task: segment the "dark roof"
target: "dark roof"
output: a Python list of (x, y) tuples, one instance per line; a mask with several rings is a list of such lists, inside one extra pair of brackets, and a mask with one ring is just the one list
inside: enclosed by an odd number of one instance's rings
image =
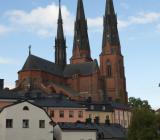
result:
[(114, 124), (110, 125), (102, 124), (91, 124), (93, 123), (89, 124), (83, 123), (79, 122), (81, 123), (60, 123), (58, 124), (62, 130), (73, 130), (71, 131), (77, 130), (81, 130), (79, 131), (86, 130), (84, 131), (89, 130), (93, 130), (91, 131), (95, 130), (97, 131), (97, 135), (98, 139), (125, 139), (126, 137), (126, 133), (125, 129), (120, 126), (121, 125)]
[(0, 99), (8, 99), (12, 100), (17, 99), (15, 100), (19, 99), (23, 98), (21, 97), (23, 96), (17, 93), (15, 93), (11, 91), (7, 90), (0, 90)]
[(34, 100), (34, 104), (35, 104), (42, 107), (56, 107), (71, 108), (85, 108), (85, 107), (81, 105), (67, 99), (66, 99), (59, 97), (57, 98), (46, 98), (38, 99)]
[(97, 60), (95, 60), (91, 62), (82, 63), (76, 64), (69, 64), (65, 67), (64, 72), (62, 68), (62, 67), (54, 63), (49, 61), (33, 55), (29, 55), (21, 71), (32, 70), (38, 70), (50, 73), (55, 75), (67, 77), (70, 77), (75, 74), (85, 75), (89, 75), (98, 70), (98, 64)]
[(62, 76), (62, 68), (58, 65), (54, 64), (54, 63), (49, 61), (33, 55), (29, 55), (21, 71), (30, 70), (39, 70), (53, 74), (60, 76)]
[(96, 130), (98, 129), (94, 126), (96, 125), (91, 124), (79, 123), (60, 123), (58, 124), (62, 130), (86, 130), (84, 131), (89, 130), (93, 130), (91, 131)]
[(120, 125), (116, 125), (112, 124), (114, 125), (98, 124), (100, 125), (96, 125), (96, 127), (98, 130), (98, 134), (97, 134), (99, 139), (101, 140), (102, 139), (126, 139), (126, 132), (124, 128), (123, 129)]
[(75, 64), (73, 64), (67, 65), (63, 73), (64, 77), (70, 77), (75, 74), (85, 75), (89, 75), (95, 72), (99, 69), (97, 60), (93, 60), (95, 61), (90, 62)]
[(11, 100), (14, 99), (18, 100), (27, 99), (34, 99), (43, 97), (47, 97), (48, 95), (43, 92), (39, 90), (25, 91), (19, 91), (5, 90), (0, 90), (0, 99), (7, 99)]

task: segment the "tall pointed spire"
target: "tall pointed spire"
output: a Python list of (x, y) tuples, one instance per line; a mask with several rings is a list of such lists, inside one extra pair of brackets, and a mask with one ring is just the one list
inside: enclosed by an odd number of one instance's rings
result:
[(58, 23), (57, 35), (57, 39), (58, 38), (64, 39), (63, 26), (62, 16), (61, 9), (61, 0), (59, 0), (59, 10)]
[(61, 9), (61, 0), (59, 0), (59, 10), (58, 21), (57, 25), (58, 23), (57, 32), (57, 36), (55, 40), (55, 63), (62, 66), (64, 68), (66, 64), (66, 41), (64, 37), (63, 27), (63, 23)]
[(75, 20), (74, 34), (73, 51), (73, 55), (71, 59), (71, 63), (80, 63), (85, 62), (92, 61), (91, 55), (90, 52), (90, 46), (89, 42), (88, 33), (87, 29), (88, 29), (87, 25), (87, 21), (85, 17), (83, 2), (82, 0), (78, 0), (77, 9), (76, 22)]
[(105, 16), (110, 15), (115, 15), (114, 5), (113, 4), (113, 0), (107, 0), (106, 3)]
[(103, 53), (106, 53), (103, 51), (107, 50), (103, 48), (107, 47), (111, 47), (109, 48), (111, 53), (121, 53), (120, 50), (120, 46), (119, 35), (117, 25), (117, 17), (115, 13), (113, 2), (113, 0), (106, 0), (106, 6), (104, 20), (104, 25), (103, 36), (103, 40), (102, 45)]
[[(104, 76), (104, 80), (101, 82), (105, 83), (104, 90), (103, 88), (104, 97), (106, 97), (110, 100), (117, 101), (119, 101), (123, 103), (127, 103), (127, 99), (126, 82), (124, 70), (123, 54), (122, 56), (121, 51), (121, 47), (120, 43), (118, 30), (117, 23), (117, 17), (115, 13), (113, 2), (113, 0), (106, 0), (106, 4), (104, 20), (103, 27), (104, 28), (103, 33), (102, 52), (100, 55), (100, 72), (101, 76)], [(113, 85), (111, 86), (108, 85)]]
[(85, 18), (84, 8), (82, 0), (78, 0), (77, 13), (76, 19), (78, 20), (82, 19), (86, 19)]

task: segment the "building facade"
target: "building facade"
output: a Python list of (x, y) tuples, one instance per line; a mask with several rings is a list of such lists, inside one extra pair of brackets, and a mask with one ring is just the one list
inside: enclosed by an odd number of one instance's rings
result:
[(19, 140), (29, 140), (27, 139), (34, 140), (53, 140), (53, 127), (51, 124), (52, 121), (45, 111), (41, 108), (32, 104), (33, 103), (26, 102), (22, 102), (20, 103), (14, 104), (6, 107), (2, 109), (2, 110), (0, 113), (0, 140), (12, 140), (10, 139)]
[(57, 139), (55, 140), (97, 140), (97, 129), (94, 127), (93, 126), (87, 127), (87, 125), (83, 124), (70, 124), (64, 123), (66, 124), (60, 124), (55, 126), (54, 129), (54, 135), (55, 133), (54, 137)]
[(41, 89), (48, 93), (52, 92), (57, 93), (62, 93), (72, 99), (80, 101), (83, 101), (90, 98), (94, 101), (98, 102), (107, 101), (107, 100), (120, 102), (127, 104), (128, 98), (126, 89), (126, 85), (123, 56), (121, 52), (121, 48), (119, 36), (117, 26), (117, 17), (114, 10), (113, 1), (111, 0), (106, 0), (106, 5), (104, 19), (102, 48), (100, 56), (99, 65), (97, 60), (92, 59), (91, 54), (91, 50), (88, 36), (87, 25), (87, 21), (85, 15), (84, 8), (82, 0), (78, 0), (77, 9), (77, 13), (74, 28), (74, 36), (72, 56), (70, 60), (70, 64), (67, 64), (66, 55), (66, 41), (64, 36), (63, 27), (63, 23), (61, 11), (61, 6), (59, 6), (59, 13), (58, 20), (57, 35), (55, 39), (55, 63), (46, 60), (39, 57), (35, 56), (30, 53), (22, 69), (18, 73), (18, 78), (15, 90)]

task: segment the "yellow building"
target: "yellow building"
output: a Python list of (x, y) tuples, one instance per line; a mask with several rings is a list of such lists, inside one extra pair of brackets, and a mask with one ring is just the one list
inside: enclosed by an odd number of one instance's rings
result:
[(115, 123), (113, 121), (113, 117), (114, 111), (111, 105), (109, 104), (102, 104), (94, 103), (96, 104), (91, 103), (93, 104), (88, 104), (87, 106), (88, 110), (87, 108), (87, 113), (86, 113), (89, 119), (90, 118), (91, 118), (93, 123), (94, 121), (95, 123), (96, 119), (98, 119), (98, 123), (107, 123), (109, 119), (110, 124), (111, 123)]
[(85, 106), (89, 109), (85, 110), (88, 112), (86, 112), (87, 118), (91, 118), (92, 122), (99, 123), (105, 123), (118, 124), (124, 127), (124, 128), (128, 128), (130, 123), (131, 113), (131, 112), (128, 106), (126, 105), (121, 104), (117, 103), (107, 103), (109, 104), (103, 103), (100, 104), (96, 103), (90, 103)]

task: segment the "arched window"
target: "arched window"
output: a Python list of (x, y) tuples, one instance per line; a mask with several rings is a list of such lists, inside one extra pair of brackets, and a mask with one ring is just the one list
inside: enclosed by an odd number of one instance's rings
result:
[(119, 70), (120, 78), (123, 78), (124, 76), (124, 74), (123, 63), (120, 59), (118, 64), (119, 66)]
[(107, 77), (112, 77), (112, 66), (110, 61), (108, 59), (106, 63), (107, 64), (106, 73)]
[(23, 109), (25, 111), (29, 111), (29, 110), (28, 106), (24, 106)]

